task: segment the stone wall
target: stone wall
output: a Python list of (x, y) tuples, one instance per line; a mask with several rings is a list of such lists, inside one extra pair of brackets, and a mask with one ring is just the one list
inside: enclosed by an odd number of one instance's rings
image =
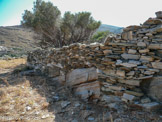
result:
[(60, 84), (69, 86), (73, 89), (75, 94), (86, 100), (91, 99), (100, 99), (101, 101), (109, 98), (109, 102), (112, 103), (115, 101), (121, 102), (122, 101), (129, 102), (133, 102), (144, 106), (150, 104), (148, 105), (153, 106), (158, 104), (150, 102), (155, 100), (161, 102), (162, 102), (162, 98), (161, 94), (162, 84), (161, 76), (162, 72), (162, 23), (161, 12), (157, 12), (156, 14), (159, 15), (155, 18), (150, 18), (140, 26), (130, 26), (125, 28), (122, 34), (115, 37), (108, 37), (104, 44), (98, 43), (93, 43), (88, 45), (77, 43), (61, 48), (46, 50), (37, 50), (28, 54), (28, 65), (34, 68), (38, 73), (38, 71), (48, 76), (49, 77), (53, 78), (53, 82), (59, 82)]

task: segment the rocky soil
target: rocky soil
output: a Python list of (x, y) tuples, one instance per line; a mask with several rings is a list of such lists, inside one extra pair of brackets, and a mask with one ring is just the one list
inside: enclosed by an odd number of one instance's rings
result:
[[(6, 72), (2, 72), (0, 69), (0, 121), (40, 121), (44, 122), (45, 121), (52, 122), (56, 121), (57, 122), (99, 122), (141, 122), (158, 122), (162, 121), (162, 116), (157, 112), (150, 112), (144, 111), (140, 108), (132, 106), (128, 106), (124, 103), (120, 105), (115, 109), (110, 108), (106, 106), (102, 103), (98, 102), (96, 104), (90, 100), (86, 102), (74, 95), (70, 89), (57, 83), (52, 85), (47, 84), (52, 80), (33, 72), (26, 67), (25, 63), (25, 59), (18, 60), (14, 60), (8, 61), (3, 61), (3, 64), (8, 64), (7, 66), (3, 65), (2, 69), (6, 70)], [(2, 60), (1, 63), (2, 65)]]

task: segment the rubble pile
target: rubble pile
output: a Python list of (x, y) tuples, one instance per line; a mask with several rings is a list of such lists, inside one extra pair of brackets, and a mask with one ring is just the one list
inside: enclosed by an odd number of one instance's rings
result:
[[(28, 54), (28, 65), (34, 68), (37, 72), (41, 72), (49, 77), (53, 78), (53, 82), (60, 82), (60, 84), (69, 86), (73, 88), (75, 94), (86, 100), (91, 99), (98, 99), (111, 103), (124, 101), (128, 103), (135, 103), (149, 109), (158, 105), (162, 100), (161, 91), (162, 93), (162, 80), (161, 79), (162, 69), (162, 12), (156, 12), (157, 18), (150, 18), (140, 26), (130, 26), (124, 29), (122, 34), (115, 37), (109, 37), (106, 39), (104, 44), (98, 43), (94, 43), (87, 45), (78, 43), (72, 44), (69, 46), (65, 46), (61, 48), (46, 50), (37, 50)], [(158, 83), (156, 84), (151, 82), (153, 81)], [(150, 86), (151, 83), (154, 86)], [(157, 102), (151, 102), (155, 100)]]

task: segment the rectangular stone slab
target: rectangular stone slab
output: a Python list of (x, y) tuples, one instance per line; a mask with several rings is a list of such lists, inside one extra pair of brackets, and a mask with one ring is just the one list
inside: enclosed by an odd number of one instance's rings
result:
[(80, 84), (91, 81), (94, 81), (98, 79), (98, 75), (96, 69), (97, 68), (83, 68), (81, 69), (76, 69), (68, 73), (66, 77), (66, 81), (67, 85), (71, 85), (71, 86)]
[(125, 80), (119, 79), (118, 82), (130, 85), (135, 86), (140, 86), (140, 80)]
[(153, 61), (155, 59), (153, 57), (149, 56), (141, 56), (140, 59), (142, 61)]
[(132, 101), (135, 97), (135, 96), (125, 93), (124, 93), (122, 97), (123, 98), (127, 100)]
[(110, 44), (109, 42), (109, 45), (116, 46), (136, 46), (134, 47), (138, 46), (134, 43), (115, 43), (111, 42)]
[(150, 111), (159, 109), (161, 106), (159, 103), (155, 102), (151, 102), (151, 103), (140, 104), (143, 108)]
[(125, 93), (136, 96), (140, 97), (144, 95), (143, 93), (133, 91), (127, 90), (126, 89)]
[(100, 82), (98, 81), (93, 81), (95, 82), (86, 83), (76, 86), (76, 89), (74, 90), (75, 94), (79, 96), (83, 99), (87, 99), (88, 97), (99, 98), (100, 94)]
[(140, 56), (139, 55), (127, 54), (122, 54), (122, 56), (121, 54), (122, 58), (127, 59), (135, 59), (136, 60), (140, 58)]
[(152, 62), (152, 64), (153, 68), (158, 69), (162, 69), (162, 62)]
[(162, 44), (151, 44), (147, 47), (150, 49), (154, 49), (157, 50), (158, 49), (162, 49)]

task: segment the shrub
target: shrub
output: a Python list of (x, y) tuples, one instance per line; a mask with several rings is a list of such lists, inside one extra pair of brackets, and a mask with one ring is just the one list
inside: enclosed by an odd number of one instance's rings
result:
[(78, 42), (82, 42), (86, 40), (89, 40), (95, 31), (100, 25), (101, 24), (99, 21), (95, 21), (89, 12), (81, 12), (74, 14), (69, 13), (71, 12), (65, 12), (64, 16), (62, 19), (60, 16), (61, 13), (57, 7), (55, 6), (50, 2), (45, 2), (41, 0), (36, 0), (36, 2), (34, 2), (34, 6), (33, 11), (31, 11), (25, 10), (25, 11), (22, 18), (21, 24), (28, 27), (32, 27), (35, 31), (41, 34), (42, 36), (41, 46), (44, 47), (52, 46), (57, 47), (61, 47), (65, 45), (68, 45), (72, 43)]

